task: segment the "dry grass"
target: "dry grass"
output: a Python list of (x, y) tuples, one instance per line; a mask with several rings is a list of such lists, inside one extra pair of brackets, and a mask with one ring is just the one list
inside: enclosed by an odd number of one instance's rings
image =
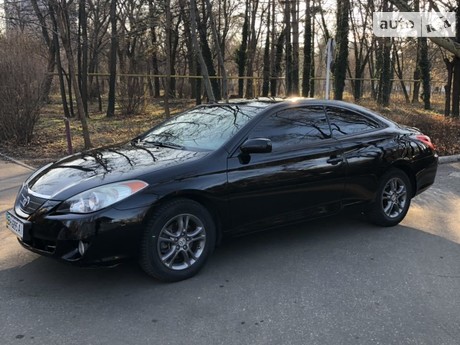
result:
[[(460, 119), (445, 118), (442, 114), (442, 98), (440, 100), (433, 102), (433, 110), (429, 111), (423, 110), (421, 105), (406, 104), (402, 101), (393, 101), (388, 108), (378, 107), (373, 101), (364, 100), (359, 104), (374, 110), (399, 123), (418, 128), (431, 137), (441, 155), (460, 154)], [(44, 109), (36, 128), (34, 138), (28, 146), (16, 146), (12, 144), (0, 144), (0, 151), (14, 158), (22, 160), (31, 165), (38, 166), (66, 155), (67, 149), (64, 120), (60, 104), (49, 104)], [(126, 141), (145, 131), (163, 119), (163, 107), (158, 103), (148, 106), (145, 114), (127, 117), (118, 116), (111, 119), (106, 118), (104, 113), (99, 113), (94, 109), (90, 109), (91, 115), (88, 122), (92, 141), (94, 147), (104, 146)], [(77, 119), (71, 119), (70, 124), (74, 151), (81, 151), (83, 147), (83, 142), (80, 123)], [(194, 105), (188, 101), (178, 101), (172, 105), (172, 113), (176, 113)]]
[[(33, 166), (39, 166), (68, 154), (64, 119), (61, 104), (48, 104), (44, 109), (35, 130), (35, 134), (30, 144), (26, 146), (17, 146), (12, 143), (0, 143), (0, 152), (13, 158), (21, 160)], [(146, 107), (146, 113), (128, 117), (118, 116), (108, 119), (105, 114), (90, 108), (91, 115), (88, 121), (88, 126), (93, 147), (105, 146), (126, 141), (144, 132), (163, 119), (164, 113), (161, 104), (153, 104)], [(82, 151), (84, 147), (81, 124), (78, 119), (73, 118), (69, 121), (73, 148), (74, 152)], [(171, 105), (171, 113), (175, 114), (194, 105), (188, 102), (177, 102)]]
[(460, 119), (451, 117), (447, 118), (443, 115), (443, 104), (444, 100), (441, 98), (435, 98), (432, 102), (432, 110), (424, 110), (422, 105), (407, 104), (403, 101), (395, 101), (391, 102), (390, 106), (386, 108), (379, 107), (373, 101), (367, 100), (360, 103), (360, 104), (373, 110), (401, 124), (417, 128), (430, 137), (435, 145), (440, 155), (447, 155), (460, 154)]

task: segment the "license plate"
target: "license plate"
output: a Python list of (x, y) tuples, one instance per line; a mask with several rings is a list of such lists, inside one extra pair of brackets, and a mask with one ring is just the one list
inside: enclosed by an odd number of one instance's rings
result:
[(6, 224), (8, 229), (9, 229), (18, 236), (22, 239), (24, 235), (24, 224), (17, 218), (9, 212), (6, 212)]

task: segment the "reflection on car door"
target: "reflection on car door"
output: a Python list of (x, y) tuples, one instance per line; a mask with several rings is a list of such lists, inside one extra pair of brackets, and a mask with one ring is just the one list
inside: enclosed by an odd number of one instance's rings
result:
[(381, 163), (384, 153), (392, 151), (386, 146), (392, 143), (392, 135), (380, 130), (384, 125), (362, 114), (343, 108), (329, 106), (325, 108), (331, 125), (332, 132), (332, 136), (339, 141), (343, 151), (343, 156), (347, 162), (347, 177), (344, 192), (344, 203), (349, 204), (372, 199), (377, 188), (379, 177), (379, 169), (383, 169), (384, 165)]
[(239, 149), (228, 159), (228, 185), (230, 210), (239, 216), (233, 219), (233, 227), (242, 230), (247, 227), (254, 227), (268, 221), (273, 225), (288, 221), (295, 221), (313, 214), (324, 214), (338, 209), (344, 186), (345, 165), (342, 159), (337, 141), (331, 137), (330, 128), (323, 107), (290, 108), (265, 116), (249, 133), (248, 138), (267, 138), (272, 141), (273, 149), (271, 153), (258, 153), (245, 156)]

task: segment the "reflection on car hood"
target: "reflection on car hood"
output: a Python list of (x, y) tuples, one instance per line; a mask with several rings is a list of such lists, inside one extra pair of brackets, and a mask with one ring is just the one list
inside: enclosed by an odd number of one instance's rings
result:
[(147, 178), (143, 175), (162, 169), (186, 163), (200, 158), (208, 154), (207, 152), (196, 152), (162, 147), (125, 144), (125, 145), (93, 150), (66, 157), (52, 164), (46, 168), (32, 175), (27, 184), (32, 192), (51, 199), (62, 200), (85, 190), (109, 183), (132, 179)]

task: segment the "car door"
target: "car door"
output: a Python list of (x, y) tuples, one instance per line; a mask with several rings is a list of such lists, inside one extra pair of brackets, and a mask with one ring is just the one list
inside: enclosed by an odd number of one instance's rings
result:
[(339, 208), (344, 185), (345, 166), (336, 140), (331, 137), (330, 128), (322, 106), (309, 106), (284, 109), (267, 115), (249, 132), (247, 139), (256, 138), (270, 139), (272, 146), (272, 151), (268, 153), (257, 153), (245, 154), (239, 146), (228, 160), (228, 189), (230, 210), (234, 216), (232, 226), (243, 230), (248, 227), (266, 226), (266, 222), (274, 224), (298, 220), (312, 215), (330, 212)]
[(339, 141), (343, 151), (342, 155), (347, 163), (346, 170), (347, 177), (343, 197), (344, 203), (350, 204), (365, 200), (371, 200), (378, 185), (378, 179), (382, 168), (382, 159), (385, 154), (386, 147), (392, 139), (392, 135), (381, 130), (387, 126), (373, 118), (352, 110), (335, 106), (327, 106), (326, 109), (330, 123), (333, 137)]

